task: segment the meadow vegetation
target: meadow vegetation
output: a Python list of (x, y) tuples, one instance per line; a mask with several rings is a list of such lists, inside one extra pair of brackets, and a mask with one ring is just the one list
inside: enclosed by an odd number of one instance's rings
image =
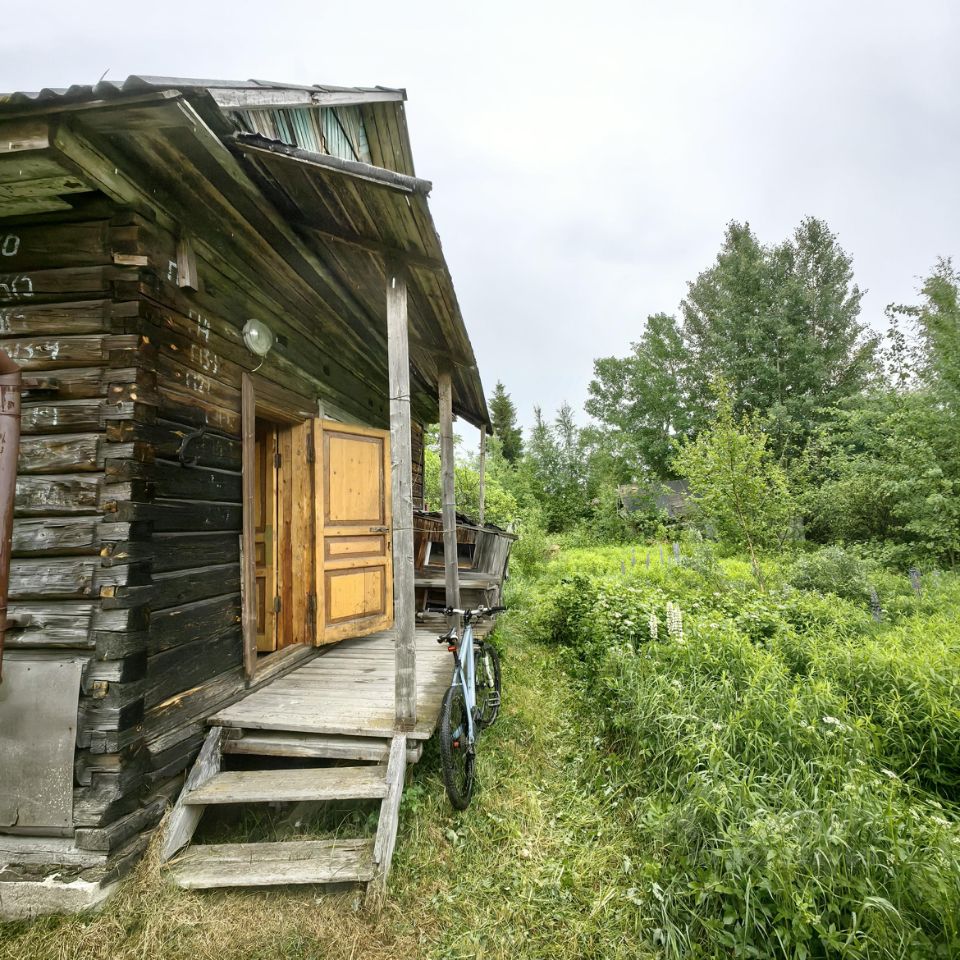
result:
[[(951, 957), (960, 954), (960, 698), (960, 581), (954, 574), (925, 577), (918, 595), (908, 577), (879, 576), (885, 607), (878, 623), (859, 591), (860, 569), (838, 586), (843, 596), (810, 588), (810, 561), (784, 565), (765, 561), (766, 590), (761, 590), (745, 560), (715, 560), (708, 547), (687, 547), (678, 563), (661, 563), (659, 550), (608, 548), (569, 551), (547, 568), (522, 613), (530, 638), (570, 649), (611, 751), (610, 789), (624, 800), (618, 816), (628, 815), (643, 882), (638, 884), (648, 939), (667, 957)], [(842, 568), (858, 567), (848, 556)]]

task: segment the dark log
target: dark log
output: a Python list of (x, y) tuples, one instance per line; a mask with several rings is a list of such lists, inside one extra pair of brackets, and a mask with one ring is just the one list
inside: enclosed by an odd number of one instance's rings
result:
[(241, 499), (241, 474), (237, 471), (227, 471), (196, 466), (189, 466), (176, 462), (158, 459), (153, 466), (151, 475), (155, 483), (155, 493), (157, 497), (181, 500), (194, 499), (225, 501), (239, 503)]
[(177, 571), (155, 575), (153, 579), (155, 594), (152, 606), (155, 614), (163, 609), (236, 592), (240, 585), (240, 572), (239, 563), (234, 563)]
[(135, 333), (139, 325), (138, 303), (114, 303), (108, 300), (87, 300), (73, 303), (39, 304), (24, 303), (17, 306), (0, 308), (0, 336), (6, 337), (71, 336), (102, 333)]
[(181, 500), (158, 500), (153, 503), (134, 503), (117, 500), (115, 517), (119, 520), (140, 521), (151, 521), (156, 532), (166, 532), (232, 531), (239, 535), (242, 515), (242, 506), (238, 504)]
[(144, 704), (148, 709), (161, 703), (168, 698), (185, 691), (215, 675), (242, 663), (242, 641), (239, 623), (235, 629), (215, 638), (205, 637), (187, 644), (183, 644), (150, 657), (144, 692)]
[(173, 421), (159, 420), (150, 424), (131, 425), (129, 439), (137, 438), (152, 449), (156, 457), (168, 460), (178, 460), (184, 439), (190, 436), (185, 453), (198, 466), (239, 471), (241, 462), (241, 445), (237, 439), (208, 431), (199, 435), (191, 428)]
[(155, 574), (197, 566), (203, 563), (211, 564), (234, 563), (239, 562), (239, 545), (237, 536), (233, 533), (161, 533), (155, 534), (152, 540), (153, 562), (152, 568)]
[(148, 650), (152, 654), (196, 641), (229, 633), (235, 630), (240, 621), (240, 602), (239, 593), (226, 596), (219, 596), (153, 612), (151, 618)]

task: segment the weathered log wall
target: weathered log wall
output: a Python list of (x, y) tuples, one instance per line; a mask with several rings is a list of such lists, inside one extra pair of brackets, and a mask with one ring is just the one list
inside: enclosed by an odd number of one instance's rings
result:
[[(242, 518), (240, 400), (241, 375), (258, 364), (242, 342), (242, 325), (264, 307), (255, 275), (243, 276), (226, 263), (198, 262), (199, 291), (179, 286), (178, 238), (137, 215), (102, 208), (98, 219), (0, 226), (0, 344), (24, 368), (23, 418), (10, 589), (10, 647), (82, 652), (87, 657), (79, 705), (74, 803), (77, 844), (94, 850), (122, 845), (162, 809), (148, 797), (190, 762), (202, 738), (205, 716), (243, 689), (239, 549)], [(295, 393), (311, 411), (320, 397), (375, 424), (383, 420), (387, 394), (357, 396), (356, 379), (341, 375), (321, 339), (298, 338), (293, 350), (275, 350), (257, 374)], [(413, 440), (417, 470), (415, 498), (422, 503), (423, 430), (415, 423)]]

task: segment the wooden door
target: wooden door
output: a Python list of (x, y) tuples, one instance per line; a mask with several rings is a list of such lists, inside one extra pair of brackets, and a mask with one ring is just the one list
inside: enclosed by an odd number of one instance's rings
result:
[(368, 634), (393, 625), (393, 594), (390, 455), (389, 432), (318, 420), (313, 434), (317, 445), (317, 593), (319, 600), (316, 637), (317, 644)]
[(256, 648), (259, 653), (277, 650), (278, 642), (275, 602), (277, 595), (277, 432), (274, 425), (257, 420), (255, 430), (254, 473), (254, 554), (256, 593)]

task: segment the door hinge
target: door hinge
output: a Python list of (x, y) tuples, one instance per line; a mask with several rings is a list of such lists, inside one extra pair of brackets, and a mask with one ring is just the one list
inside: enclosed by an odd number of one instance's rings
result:
[(278, 614), (281, 610), (281, 599), (279, 595), (276, 595), (274, 599), (274, 612)]
[(279, 470), (281, 466), (281, 454), (278, 452), (274, 454), (274, 468)]

